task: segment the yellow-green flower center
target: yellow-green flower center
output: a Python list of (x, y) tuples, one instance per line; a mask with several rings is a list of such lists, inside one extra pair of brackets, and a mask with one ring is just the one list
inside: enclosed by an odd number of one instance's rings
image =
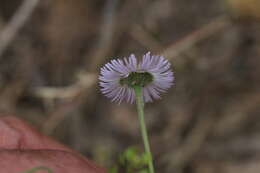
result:
[(120, 79), (119, 83), (122, 85), (126, 85), (133, 88), (134, 87), (136, 86), (145, 87), (145, 86), (153, 81), (153, 77), (150, 73), (146, 72), (131, 72), (127, 77)]

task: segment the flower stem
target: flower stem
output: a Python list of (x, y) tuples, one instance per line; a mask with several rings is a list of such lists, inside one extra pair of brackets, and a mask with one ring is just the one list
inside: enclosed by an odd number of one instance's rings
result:
[(38, 166), (40, 167), (36, 167), (31, 169), (24, 172), (22, 173), (34, 173), (39, 170), (45, 170), (49, 173), (53, 173), (53, 172), (50, 168), (43, 166)]
[(149, 141), (147, 133), (146, 124), (145, 126), (144, 111), (144, 103), (142, 93), (142, 87), (137, 86), (135, 87), (134, 88), (136, 96), (136, 101), (138, 113), (139, 120), (140, 122), (141, 132), (143, 140), (145, 151), (148, 156), (148, 165), (149, 171), (150, 173), (154, 173), (154, 169), (153, 162), (152, 154), (150, 148)]

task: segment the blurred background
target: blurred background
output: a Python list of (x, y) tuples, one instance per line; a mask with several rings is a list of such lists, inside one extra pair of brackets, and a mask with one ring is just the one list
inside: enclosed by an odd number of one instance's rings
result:
[(164, 173), (257, 173), (260, 169), (260, 44), (260, 0), (109, 0), (0, 0), (0, 115), (15, 115), (30, 122), (45, 134), (49, 135), (79, 151), (104, 167), (110, 167), (117, 162), (118, 155), (127, 147), (135, 145), (142, 147), (135, 106), (126, 103), (119, 105), (112, 103), (100, 93), (97, 79), (100, 67), (110, 59), (126, 57), (133, 53), (140, 57), (148, 51), (163, 55), (172, 62), (176, 78), (175, 86), (163, 95), (163, 99), (146, 105), (146, 118), (157, 172)]

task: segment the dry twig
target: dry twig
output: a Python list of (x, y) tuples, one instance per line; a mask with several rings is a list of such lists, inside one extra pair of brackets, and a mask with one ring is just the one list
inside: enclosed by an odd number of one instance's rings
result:
[(24, 25), (28, 19), (32, 14), (39, 1), (40, 0), (24, 0), (23, 4), (22, 4), (11, 19), (10, 21), (0, 34), (0, 58), (8, 46), (13, 40), (19, 31)]
[(174, 43), (164, 50), (161, 54), (170, 59), (178, 57), (180, 54), (181, 53), (194, 46), (198, 42), (207, 38), (213, 34), (222, 30), (226, 28), (231, 24), (227, 17), (225, 16), (221, 16), (219, 17), (207, 24), (206, 24), (199, 29), (194, 31), (186, 36), (186, 37), (181, 39), (181, 40)]

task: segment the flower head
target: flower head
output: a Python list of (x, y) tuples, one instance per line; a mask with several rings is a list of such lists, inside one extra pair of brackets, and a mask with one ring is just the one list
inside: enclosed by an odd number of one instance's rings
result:
[(102, 93), (113, 101), (119, 102), (120, 103), (124, 100), (131, 103), (135, 102), (135, 96), (134, 87), (137, 86), (142, 87), (142, 93), (144, 102), (151, 102), (155, 99), (160, 99), (160, 92), (164, 92), (168, 89), (173, 85), (174, 78), (173, 73), (171, 70), (171, 63), (162, 56), (152, 56), (149, 51), (143, 57), (139, 64), (134, 54), (127, 58), (112, 60), (101, 68), (101, 73), (99, 77), (101, 89)]

